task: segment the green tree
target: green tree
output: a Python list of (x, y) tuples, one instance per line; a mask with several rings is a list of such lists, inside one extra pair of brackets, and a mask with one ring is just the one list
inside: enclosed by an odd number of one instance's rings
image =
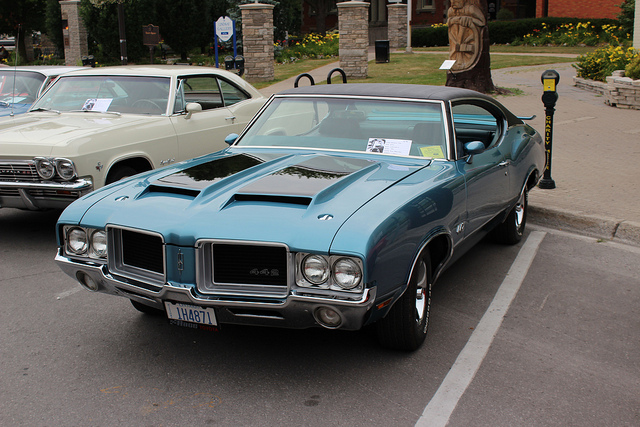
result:
[(59, 0), (46, 0), (45, 13), (45, 23), (44, 32), (56, 47), (58, 53), (62, 56), (64, 56), (64, 45), (61, 12), (61, 8)]
[(625, 31), (633, 36), (634, 25), (635, 9), (635, 0), (624, 0), (619, 6), (621, 10), (617, 18), (621, 26)]
[(31, 35), (34, 30), (40, 30), (44, 29), (44, 15), (42, 12), (45, 7), (45, 0), (22, 0), (18, 1), (6, 0), (0, 1), (0, 33), (8, 34), (15, 36), (18, 44), (17, 49), (19, 56), (26, 59), (27, 55), (26, 46), (32, 43), (32, 39)]
[(186, 61), (189, 52), (195, 48), (203, 48), (214, 40), (212, 13), (213, 0), (183, 0), (179, 2), (163, 0), (156, 2), (156, 14), (161, 33), (166, 43), (176, 52), (180, 53), (182, 61)]
[[(80, 8), (80, 14), (87, 29), (89, 42), (89, 52), (99, 58), (100, 61), (105, 62), (116, 60), (120, 57), (120, 43), (117, 4), (116, 0), (99, 1), (82, 0)], [(127, 56), (129, 60), (134, 62), (148, 54), (148, 48), (142, 44), (142, 26), (150, 24), (158, 25), (155, 16), (155, 0), (122, 0), (125, 14), (125, 27), (127, 46)]]

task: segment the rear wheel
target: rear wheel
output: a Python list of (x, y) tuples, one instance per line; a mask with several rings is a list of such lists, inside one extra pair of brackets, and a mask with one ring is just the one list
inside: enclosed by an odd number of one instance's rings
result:
[(516, 244), (522, 240), (526, 224), (528, 205), (528, 190), (525, 188), (522, 192), (517, 202), (508, 215), (505, 221), (494, 230), (494, 235), (499, 242), (506, 244)]
[(377, 334), (380, 344), (388, 348), (412, 351), (418, 349), (422, 344), (426, 337), (430, 312), (432, 279), (431, 263), (428, 250), (425, 250), (417, 262), (408, 286), (405, 292), (390, 310), (386, 317), (377, 323)]
[(164, 315), (165, 311), (146, 305), (133, 300), (129, 300), (135, 309), (145, 314), (157, 316)]

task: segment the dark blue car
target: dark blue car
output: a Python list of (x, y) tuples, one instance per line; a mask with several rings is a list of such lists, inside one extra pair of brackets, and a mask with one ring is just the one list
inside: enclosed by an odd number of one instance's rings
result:
[(139, 311), (165, 314), (175, 324), (191, 327), (216, 328), (227, 323), (296, 328), (318, 327), (353, 330), (375, 323), (381, 345), (414, 351), (423, 343), (427, 331), (432, 284), (452, 261), (489, 232), (508, 245), (520, 242), (526, 222), (528, 191), (537, 184), (546, 164), (542, 136), (490, 97), (468, 90), (443, 87), (365, 83), (300, 87), (274, 95), (241, 134), (228, 136), (229, 149), (123, 180), (92, 193), (71, 204), (58, 220), (58, 265), (87, 289), (128, 298)]

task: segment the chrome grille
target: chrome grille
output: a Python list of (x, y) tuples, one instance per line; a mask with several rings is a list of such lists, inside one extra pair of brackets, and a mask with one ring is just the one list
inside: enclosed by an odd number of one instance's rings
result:
[(36, 182), (40, 180), (35, 167), (35, 163), (32, 161), (6, 161), (0, 160), (0, 181), (17, 181)]
[(116, 274), (146, 283), (161, 286), (165, 283), (165, 257), (164, 242), (162, 236), (158, 234), (144, 231), (112, 227), (108, 227), (108, 258), (110, 271)]
[(238, 284), (247, 284), (271, 286), (286, 286), (287, 256), (285, 247), (278, 246), (258, 246), (223, 244), (214, 244), (213, 249), (213, 281), (217, 283)]
[(197, 244), (197, 286), (199, 291), (206, 294), (235, 295), (262, 297), (285, 297), (288, 293), (292, 279), (290, 278), (293, 262), (292, 256), (286, 246), (281, 244), (257, 242), (200, 241)]

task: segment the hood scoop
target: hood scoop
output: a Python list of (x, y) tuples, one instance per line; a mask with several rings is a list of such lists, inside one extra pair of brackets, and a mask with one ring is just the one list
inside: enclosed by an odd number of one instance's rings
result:
[(341, 158), (326, 156), (317, 156), (308, 160), (283, 168), (254, 181), (238, 190), (234, 197), (235, 201), (259, 201), (289, 203), (308, 206), (316, 195), (348, 176), (372, 165), (370, 161), (358, 159)]

